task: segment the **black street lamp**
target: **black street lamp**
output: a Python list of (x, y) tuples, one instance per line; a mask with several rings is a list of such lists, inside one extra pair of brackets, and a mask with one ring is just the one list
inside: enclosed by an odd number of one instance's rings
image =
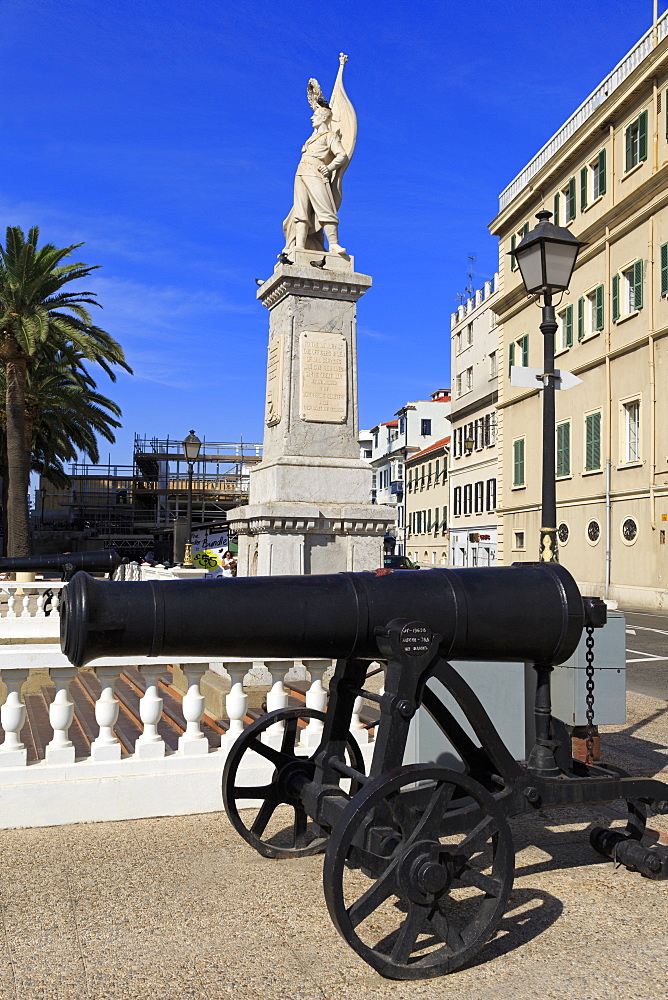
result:
[(201, 440), (195, 435), (194, 430), (190, 430), (189, 435), (183, 440), (183, 449), (185, 458), (188, 464), (188, 484), (187, 507), (187, 537), (186, 556), (184, 561), (187, 565), (191, 563), (192, 505), (192, 497), (193, 465), (198, 459), (201, 447)]
[(551, 212), (544, 210), (537, 213), (538, 225), (524, 237), (511, 255), (516, 259), (527, 293), (542, 295), (542, 320), (540, 327), (544, 340), (542, 478), (542, 501), (539, 561), (558, 561), (556, 514), (555, 448), (556, 423), (555, 418), (555, 376), (554, 369), (555, 335), (558, 328), (552, 299), (553, 293), (567, 291), (579, 250), (586, 244), (578, 240), (569, 230), (550, 224)]

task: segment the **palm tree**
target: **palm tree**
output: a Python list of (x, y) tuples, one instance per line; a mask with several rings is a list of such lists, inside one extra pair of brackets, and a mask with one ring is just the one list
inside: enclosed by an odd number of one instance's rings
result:
[[(84, 365), (80, 353), (72, 349), (68, 352), (54, 351), (49, 343), (38, 348), (31, 366), (27, 368), (25, 418), (25, 446), (31, 457), (30, 469), (58, 488), (68, 487), (70, 480), (62, 463), (75, 461), (82, 452), (93, 464), (99, 462), (98, 434), (113, 444), (115, 440), (114, 429), (121, 426), (117, 418), (121, 411), (117, 404), (98, 392), (96, 383)], [(0, 473), (3, 478), (3, 514), (6, 519), (7, 452), (6, 447), (5, 376), (0, 367)], [(6, 541), (6, 520), (3, 535)]]
[(27, 555), (30, 551), (28, 492), (30, 469), (30, 441), (26, 440), (26, 389), (27, 369), (34, 361), (38, 350), (45, 345), (70, 357), (73, 351), (80, 358), (98, 363), (114, 381), (113, 364), (130, 370), (121, 347), (108, 333), (93, 324), (87, 306), (99, 304), (94, 293), (63, 291), (67, 283), (87, 277), (97, 268), (77, 263), (61, 264), (82, 243), (60, 248), (48, 243), (38, 248), (39, 228), (31, 228), (26, 239), (20, 227), (7, 227), (5, 247), (0, 246), (0, 361), (5, 367), (5, 406), (6, 414), (8, 555), (13, 556)]

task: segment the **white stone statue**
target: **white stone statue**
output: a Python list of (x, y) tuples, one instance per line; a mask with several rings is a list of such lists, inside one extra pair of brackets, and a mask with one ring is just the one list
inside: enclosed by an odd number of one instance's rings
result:
[(339, 244), (338, 227), (338, 211), (342, 197), (341, 182), (354, 150), (357, 131), (357, 117), (343, 85), (343, 68), (348, 56), (341, 53), (339, 59), (340, 64), (330, 102), (326, 101), (316, 79), (309, 80), (307, 94), (313, 113), (311, 120), (315, 130), (302, 148), (302, 155), (295, 175), (293, 208), (283, 225), (286, 253), (292, 248), (325, 251), (324, 237), (327, 236), (328, 252), (343, 255), (347, 251)]

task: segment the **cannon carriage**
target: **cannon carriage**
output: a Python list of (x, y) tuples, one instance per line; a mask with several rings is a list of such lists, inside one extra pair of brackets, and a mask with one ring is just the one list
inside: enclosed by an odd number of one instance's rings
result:
[[(365, 574), (132, 584), (95, 582), (81, 573), (69, 586), (61, 617), (63, 650), (78, 667), (96, 656), (120, 653), (327, 657), (337, 658), (326, 715), (307, 709), (282, 709), (259, 718), (238, 738), (227, 756), (223, 776), (223, 800), (228, 817), (241, 836), (266, 858), (297, 858), (324, 852), (323, 880), (326, 903), (335, 926), (354, 950), (380, 974), (397, 979), (433, 978), (458, 968), (482, 949), (501, 921), (513, 884), (514, 854), (508, 818), (542, 808), (626, 800), (630, 817), (625, 831), (597, 829), (590, 834), (593, 848), (649, 878), (668, 877), (668, 858), (641, 843), (648, 812), (668, 813), (668, 786), (657, 780), (631, 777), (611, 765), (573, 760), (567, 727), (550, 713), (551, 668), (569, 658), (586, 628), (591, 661), (595, 655), (595, 630), (605, 623), (605, 605), (596, 598), (582, 598), (571, 576), (561, 566), (542, 563), (490, 569), (435, 570), (422, 574)], [(449, 661), (484, 659), (497, 662), (525, 660), (536, 670), (535, 744), (526, 761), (514, 760), (476, 695)], [(461, 771), (435, 763), (403, 764), (410, 722), (423, 705), (461, 759)], [(349, 729), (355, 701), (359, 696), (375, 702), (380, 713), (369, 774)], [(321, 744), (309, 755), (297, 744), (301, 726), (315, 717), (324, 722)], [(252, 786), (237, 779), (250, 757), (263, 766), (268, 779)], [(385, 687), (379, 694), (364, 686), (372, 661), (385, 662)], [(466, 718), (466, 728), (430, 683), (441, 684)], [(203, 600), (210, 612), (205, 621), (192, 615)]]

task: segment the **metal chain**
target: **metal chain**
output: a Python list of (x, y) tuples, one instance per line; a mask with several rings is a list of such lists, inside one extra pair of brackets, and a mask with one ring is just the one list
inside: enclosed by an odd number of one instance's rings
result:
[(591, 765), (594, 761), (594, 652), (594, 630), (593, 626), (586, 626), (586, 652), (585, 656), (586, 662), (586, 741), (586, 763)]

